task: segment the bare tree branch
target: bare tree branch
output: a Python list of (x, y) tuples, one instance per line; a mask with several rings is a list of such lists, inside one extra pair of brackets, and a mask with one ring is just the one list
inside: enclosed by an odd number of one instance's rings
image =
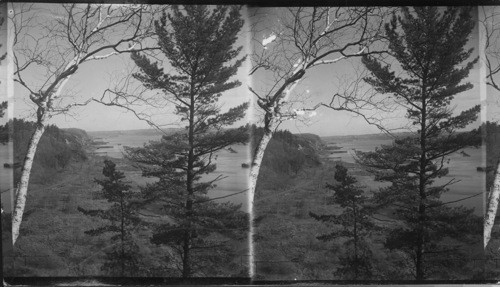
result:
[(484, 36), (485, 45), (484, 48), (485, 55), (484, 59), (486, 68), (486, 84), (492, 87), (498, 91), (500, 91), (500, 87), (498, 83), (498, 78), (500, 70), (500, 20), (500, 10), (498, 7), (490, 6), (479, 8), (480, 24), (480, 28)]
[(29, 180), (34, 157), (38, 144), (50, 117), (57, 114), (64, 114), (76, 107), (88, 104), (91, 100), (79, 100), (74, 97), (63, 97), (63, 91), (67, 82), (78, 70), (81, 64), (94, 60), (105, 59), (116, 54), (155, 49), (154, 46), (142, 45), (138, 42), (146, 42), (153, 34), (152, 26), (157, 9), (146, 5), (67, 4), (43, 6), (20, 3), (10, 3), (10, 33), (12, 37), (12, 59), (14, 66), (14, 80), (27, 90), (29, 98), (36, 108), (36, 128), (30, 140), (22, 168), (20, 181), (17, 185), (13, 215), (13, 242), (15, 243), (18, 236), (26, 201)]
[[(275, 130), (284, 120), (297, 119), (298, 112), (303, 113), (307, 110), (315, 110), (321, 106), (338, 110), (357, 111), (359, 115), (363, 116), (368, 119), (358, 108), (361, 103), (356, 101), (358, 95), (352, 94), (352, 100), (345, 95), (342, 101), (342, 91), (335, 91), (332, 100), (328, 105), (318, 101), (312, 104), (313, 108), (289, 105), (299, 101), (289, 101), (298, 85), (311, 70), (323, 65), (331, 65), (350, 58), (355, 58), (370, 54), (379, 54), (383, 52), (371, 50), (381, 38), (378, 33), (384, 22), (384, 16), (391, 10), (372, 7), (300, 7), (298, 8), (256, 8), (250, 11), (250, 18), (252, 22), (253, 43), (252, 66), (249, 73), (253, 78), (254, 85), (249, 88), (250, 92), (257, 97), (257, 105), (263, 114), (264, 136), (258, 141), (253, 154), (250, 173), (250, 197), (254, 198), (256, 183), (265, 150)], [(252, 265), (250, 274), (254, 274)], [(252, 214), (250, 220), (253, 221)]]
[[(486, 85), (492, 87), (496, 92), (500, 92), (499, 76), (500, 68), (500, 8), (492, 6), (479, 7), (479, 24), (481, 44), (480, 50), (480, 54), (484, 64)], [(490, 241), (493, 228), (498, 211), (498, 206), (500, 195), (500, 162), (498, 162), (494, 176), (494, 183), (489, 193), (486, 197), (486, 209), (484, 221), (484, 246), (485, 250)]]

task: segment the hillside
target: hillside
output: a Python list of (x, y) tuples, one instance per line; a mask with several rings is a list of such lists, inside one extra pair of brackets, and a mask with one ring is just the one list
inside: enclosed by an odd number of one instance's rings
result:
[[(99, 187), (94, 183), (94, 178), (102, 178), (103, 158), (96, 156), (90, 155), (86, 161), (72, 161), (64, 168), (54, 173), (50, 181), (44, 182), (35, 181), (31, 183), (20, 236), (15, 249), (4, 249), (4, 275), (9, 276), (63, 277), (72, 276), (110, 276), (100, 268), (105, 260), (104, 251), (114, 244), (114, 240), (110, 239), (110, 233), (103, 236), (90, 236), (84, 233), (87, 229), (96, 228), (103, 224), (103, 220), (89, 217), (78, 211), (78, 207), (102, 209), (108, 207), (109, 203), (99, 195)], [(162, 258), (156, 254), (166, 254), (165, 248), (153, 245), (149, 243), (150, 224), (144, 224), (136, 232), (135, 236), (139, 246), (141, 256), (137, 259), (148, 263), (146, 268), (136, 270), (137, 274), (129, 274), (133, 276), (145, 276), (166, 274), (161, 268)], [(123, 160), (116, 162), (120, 169), (125, 170), (130, 165)]]
[[(329, 141), (343, 141), (364, 140), (388, 140), (393, 139), (393, 137), (387, 134), (383, 133), (377, 133), (375, 134), (365, 134), (355, 135), (333, 136), (326, 136), (322, 137), (324, 140)], [(400, 132), (399, 133), (395, 133), (391, 134), (395, 137), (396, 137), (400, 138), (412, 135), (411, 133), (407, 132)]]
[[(290, 177), (296, 176), (299, 172), (307, 168), (317, 166), (321, 164), (319, 153), (324, 146), (322, 141), (319, 136), (311, 134), (293, 134), (288, 131), (276, 131), (266, 149), (260, 171), (260, 175), (258, 181), (258, 186), (263, 188), (283, 185), (288, 181)], [(258, 138), (262, 136), (262, 130), (254, 126), (252, 131), (254, 135), (251, 144), (255, 146)]]
[(92, 140), (85, 130), (80, 129), (76, 128), (64, 128), (66, 129), (61, 129), (61, 130), (65, 135), (69, 141), (80, 144), (80, 145), (84, 146), (90, 144)]
[[(84, 130), (76, 129), (60, 129), (53, 125), (49, 125), (46, 129), (39, 143), (35, 156), (31, 178), (30, 182), (48, 182), (53, 178), (55, 174), (63, 169), (69, 164), (71, 160), (80, 161), (88, 159), (85, 149), (87, 145), (91, 140)], [(14, 151), (14, 162), (9, 164), (14, 164), (14, 181), (16, 182), (20, 175), (21, 165), (25, 156), (28, 144), (35, 127), (35, 123), (19, 119), (13, 119), (2, 127), (11, 131), (9, 135), (9, 140), (13, 141)]]
[[(94, 138), (110, 137), (114, 137), (122, 135), (141, 135), (146, 137), (151, 136), (159, 136), (163, 135), (163, 133), (155, 129), (137, 129), (133, 130), (124, 130), (102, 131), (88, 131), (88, 135)], [(171, 133), (179, 130), (180, 129), (170, 128), (163, 131), (166, 133)]]
[[(360, 142), (369, 141), (380, 143), (390, 140), (383, 134), (320, 138), (311, 134), (292, 134), (286, 131), (280, 131), (275, 134), (266, 151), (259, 175), (254, 202), (254, 245), (256, 265), (255, 274), (256, 280), (338, 280), (344, 278), (335, 274), (339, 267), (339, 263), (347, 257), (352, 250), (345, 248), (344, 243), (348, 238), (341, 235), (343, 228), (334, 220), (328, 225), (324, 225), (310, 216), (310, 211), (319, 214), (339, 214), (344, 210), (342, 206), (330, 202), (335, 191), (325, 188), (326, 184), (337, 185), (334, 176), (339, 159), (329, 156), (331, 152), (346, 148), (348, 142), (356, 139)], [(394, 215), (390, 208), (378, 208), (369, 222), (376, 227), (364, 239), (369, 248), (374, 280), (411, 280), (411, 270), (407, 265), (407, 260), (402, 253), (385, 247), (387, 234), (402, 224)], [(483, 252), (478, 240), (475, 245), (466, 247), (470, 252), (459, 265), (446, 269), (448, 278), (458, 279), (469, 278), (473, 275), (483, 272), (471, 258), (478, 258)], [(380, 185), (373, 184), (373, 175), (356, 163), (341, 162), (352, 176), (356, 177), (366, 196), (370, 199), (372, 189), (377, 189)], [(325, 234), (329, 230), (339, 230), (339, 236), (327, 242), (318, 239), (319, 235)], [(303, 161), (300, 168), (296, 171), (290, 169), (293, 158), (308, 158)]]
[(301, 138), (307, 141), (310, 146), (316, 150), (320, 150), (325, 147), (325, 144), (321, 138), (321, 137), (315, 134), (307, 133), (303, 133), (299, 134), (294, 134), (296, 137)]
[[(100, 186), (96, 184), (95, 179), (103, 179), (103, 162), (105, 158), (97, 153), (91, 137), (96, 135), (77, 129), (60, 129), (51, 125), (40, 142), (42, 154), (37, 154), (32, 172), (25, 214), (21, 228), (21, 235), (16, 243), (16, 249), (4, 249), (5, 266), (4, 275), (9, 276), (40, 276), (44, 277), (85, 276), (108, 276), (116, 274), (102, 268), (109, 261), (107, 257), (108, 251), (117, 243), (109, 233), (98, 236), (90, 236), (84, 231), (97, 228), (107, 222), (98, 218), (92, 218), (78, 211), (78, 207), (89, 209), (102, 209), (109, 208), (110, 204), (102, 195)], [(172, 250), (170, 246), (151, 244), (152, 230), (169, 218), (162, 214), (158, 214), (157, 206), (164, 206), (159, 203), (154, 206), (146, 206), (138, 212), (141, 223), (133, 232), (133, 241), (138, 255), (133, 259), (137, 267), (128, 276), (149, 276), (160, 277), (179, 276), (170, 257)], [(245, 257), (235, 255), (224, 262), (214, 264), (215, 275), (237, 276), (246, 273)], [(117, 169), (123, 172), (133, 192), (139, 192), (137, 178), (143, 179), (140, 172), (129, 160), (123, 159), (112, 159), (117, 165)], [(15, 143), (26, 143), (33, 124), (17, 120), (13, 123), (16, 128), (13, 136)], [(240, 254), (247, 254), (246, 240), (225, 242), (226, 247), (236, 248)], [(45, 152), (57, 160), (53, 168), (46, 168), (48, 163)], [(9, 230), (9, 218), (3, 216), (4, 230)], [(9, 234), (4, 233), (4, 246), (8, 246)], [(85, 160), (77, 155), (80, 150), (84, 152)], [(18, 147), (17, 154), (18, 158), (22, 157), (21, 151)], [(60, 158), (65, 160), (60, 162), (56, 159)]]

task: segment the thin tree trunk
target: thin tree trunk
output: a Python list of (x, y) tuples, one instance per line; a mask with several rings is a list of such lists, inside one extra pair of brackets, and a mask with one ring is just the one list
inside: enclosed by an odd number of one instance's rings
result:
[(52, 85), (43, 93), (46, 96), (40, 95), (39, 102), (32, 99), (38, 106), (37, 111), (37, 118), (36, 129), (29, 142), (28, 150), (25, 158), (23, 164), (20, 181), (17, 188), (15, 196), (15, 204), (12, 216), (12, 241), (14, 246), (19, 234), (19, 232), (25, 207), (30, 176), (34, 158), (38, 144), (45, 130), (47, 121), (50, 116), (48, 108), (52, 102), (52, 100), (60, 95), (65, 85), (78, 68), (79, 55), (69, 62), (63, 71), (54, 81)]
[(15, 204), (12, 216), (12, 241), (14, 245), (19, 235), (20, 227), (25, 207), (29, 182), (32, 167), (38, 144), (45, 130), (46, 126), (46, 116), (45, 115), (36, 123), (36, 128), (30, 140), (28, 150), (25, 158), (24, 159), (23, 166), (21, 172), (21, 177), (18, 185), (16, 190), (15, 199)]
[(353, 203), (354, 221), (354, 228), (353, 232), (354, 238), (354, 248), (355, 264), (354, 269), (355, 267), (355, 280), (358, 280), (358, 249), (357, 242), (358, 244), (357, 223), (357, 216), (356, 207), (355, 203)]
[(484, 222), (484, 248), (486, 248), (491, 238), (491, 235), (495, 220), (498, 208), (498, 205), (500, 197), (500, 161), (499, 161), (496, 169), (494, 182), (487, 204), (488, 204)]
[(260, 170), (260, 168), (266, 148), (272, 138), (273, 134), (272, 130), (270, 128), (269, 130), (265, 129), (263, 136), (260, 140), (252, 160), (250, 172), (250, 180), (249, 184), (252, 202), (254, 198), (255, 194), (255, 189)]
[(259, 174), (261, 165), (265, 151), (273, 135), (274, 131), (279, 125), (279, 116), (276, 112), (281, 108), (282, 103), (287, 101), (290, 95), (290, 94), (297, 85), (306, 72), (302, 68), (298, 67), (291, 78), (291, 81), (286, 81), (277, 93), (278, 96), (274, 99), (272, 108), (265, 109), (266, 113), (264, 123), (264, 133), (258, 144), (257, 149), (252, 151), (253, 153), (250, 170), (249, 181), (248, 185), (249, 189), (249, 206), (248, 204), (250, 227), (249, 262), (250, 268), (249, 272), (250, 277), (253, 277), (255, 269), (254, 262), (254, 257), (253, 242), (252, 238), (254, 233), (253, 223), (254, 217), (254, 203), (257, 181)]
[(194, 168), (194, 144), (195, 104), (194, 85), (192, 80), (191, 86), (191, 90), (189, 112), (188, 142), (189, 154), (188, 152), (187, 173), (187, 178), (186, 185), (187, 193), (186, 210), (186, 214), (187, 226), (184, 234), (183, 251), (183, 266), (182, 277), (187, 278), (191, 277), (192, 270), (191, 269), (190, 251), (191, 247), (191, 220), (193, 205), (193, 199), (194, 191), (193, 187), (194, 175), (193, 176)]
[(426, 220), (426, 177), (425, 173), (427, 164), (426, 149), (426, 128), (427, 108), (425, 96), (426, 92), (425, 84), (426, 82), (424, 77), (423, 82), (423, 86), (421, 90), (422, 98), (420, 133), (420, 144), (421, 152), (420, 159), (419, 182), (419, 194), (420, 200), (418, 208), (418, 219), (419, 223), (417, 239), (416, 270), (416, 281), (424, 280), (425, 276), (424, 271), (424, 248), (425, 242), (424, 233), (425, 229), (424, 224)]
[[(4, 245), (0, 246), (0, 272), (1, 270), (0, 275), (2, 279), (3, 285), (3, 286), (7, 286), (7, 285), (4, 279), (3, 272), (4, 268), (3, 267), (3, 261), (4, 255), (3, 253)], [(3, 241), (3, 216), (4, 212), (2, 207), (0, 215), (0, 236), (2, 239), (2, 243)], [(0, 196), (0, 206), (2, 205), (1, 198)]]
[(255, 193), (258, 176), (259, 176), (260, 168), (266, 148), (272, 137), (273, 136), (272, 129), (264, 129), (264, 133), (258, 144), (257, 149), (251, 152), (254, 152), (251, 164), (249, 179), (249, 201), (248, 208), (250, 225), (249, 236), (249, 254), (250, 252), (249, 261), (249, 276), (253, 277), (255, 271), (254, 256), (253, 244), (254, 224), (253, 226), (254, 218), (254, 205)]
[(424, 241), (423, 234), (424, 229), (423, 226), (423, 222), (421, 218), (424, 216), (425, 212), (422, 202), (419, 207), (419, 228), (417, 238), (416, 263), (416, 280), (419, 281), (424, 279), (423, 264), (424, 259), (423, 256)]
[(121, 195), (120, 199), (121, 215), (121, 276), (124, 277), (125, 269), (125, 263), (124, 238), (125, 233), (124, 224), (124, 218), (123, 195), (123, 191), (120, 191), (120, 195)]

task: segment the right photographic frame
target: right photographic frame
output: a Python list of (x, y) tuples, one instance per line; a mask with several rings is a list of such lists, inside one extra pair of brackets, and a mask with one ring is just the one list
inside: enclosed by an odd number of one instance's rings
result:
[(496, 7), (250, 7), (248, 12), (251, 29), (252, 62), (250, 90), (254, 97), (253, 122), (258, 123), (253, 129), (252, 160), (250, 175), (250, 196), (253, 201), (252, 226), (254, 258), (251, 273), (255, 280), (321, 280), (388, 281), (493, 280), (497, 278), (494, 219), (498, 200), (493, 184), (498, 158), (495, 154), (495, 104), (495, 73), (500, 70), (494, 43), (498, 37), (494, 22)]

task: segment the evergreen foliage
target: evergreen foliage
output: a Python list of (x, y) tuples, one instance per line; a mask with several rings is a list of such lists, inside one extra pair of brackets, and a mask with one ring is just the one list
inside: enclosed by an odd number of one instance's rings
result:
[(364, 80), (381, 93), (389, 94), (407, 110), (407, 118), (416, 130), (413, 136), (398, 139), (391, 145), (383, 146), (372, 152), (358, 152), (359, 162), (368, 167), (375, 173), (377, 180), (391, 182), (390, 186), (375, 193), (374, 198), (380, 205), (394, 208), (395, 216), (404, 222), (404, 226), (396, 228), (389, 234), (385, 243), (386, 248), (403, 251), (414, 267), (409, 271), (418, 281), (429, 278), (443, 279), (451, 268), (459, 268), (463, 243), (478, 243), (482, 225), (479, 218), (473, 215), (473, 210), (462, 207), (451, 207), (439, 199), (455, 181), (438, 180), (448, 174), (447, 156), (469, 146), (480, 145), (478, 130), (470, 132), (457, 132), (476, 120), (480, 106), (475, 106), (454, 116), (451, 103), (455, 96), (472, 88), (472, 84), (463, 82), (478, 59), (468, 60), (474, 50), (465, 48), (471, 32), (475, 24), (469, 7), (452, 7), (444, 9), (436, 7), (402, 8), (401, 15), (395, 15), (385, 27), (391, 57), (397, 62), (399, 67), (395, 69), (370, 56), (363, 57), (362, 62), (372, 75)]
[[(307, 134), (303, 135), (296, 135), (287, 130), (279, 130), (274, 132), (271, 140), (266, 149), (262, 163), (263, 173), (271, 172), (277, 176), (288, 175), (297, 175), (304, 167), (311, 166), (315, 166), (320, 164), (320, 160), (317, 152), (323, 147), (323, 144), (318, 136), (312, 136)], [(258, 128), (254, 125), (250, 126), (251, 140), (251, 146), (256, 147), (258, 141), (263, 136), (263, 128)]]
[(138, 264), (137, 259), (138, 247), (134, 242), (132, 235), (133, 229), (141, 222), (136, 212), (137, 205), (134, 202), (134, 194), (130, 189), (130, 185), (124, 182), (125, 175), (121, 172), (116, 170), (116, 164), (110, 160), (104, 160), (103, 174), (106, 179), (95, 179), (95, 182), (102, 187), (102, 197), (112, 204), (107, 210), (95, 209), (85, 209), (78, 206), (78, 210), (87, 216), (96, 217), (109, 221), (109, 224), (85, 231), (86, 234), (93, 236), (100, 236), (106, 233), (112, 233), (111, 242), (119, 242), (118, 244), (114, 244), (111, 250), (106, 253), (106, 260), (101, 269), (107, 270), (109, 274), (122, 276), (133, 275), (137, 269)]
[(248, 139), (247, 128), (227, 128), (244, 117), (248, 102), (222, 113), (218, 102), (223, 92), (233, 89), (241, 84), (238, 80), (230, 81), (246, 58), (237, 58), (242, 47), (233, 48), (243, 23), (238, 7), (218, 6), (214, 7), (200, 6), (173, 6), (170, 13), (164, 13), (154, 26), (161, 50), (172, 69), (168, 72), (144, 55), (133, 53), (132, 58), (141, 71), (133, 76), (149, 89), (162, 91), (166, 99), (175, 105), (175, 112), (185, 126), (185, 130), (164, 136), (159, 142), (152, 142), (141, 148), (127, 149), (128, 157), (139, 165), (145, 177), (156, 178), (156, 182), (147, 185), (142, 191), (147, 202), (164, 204), (162, 209), (171, 220), (158, 227), (151, 239), (152, 243), (168, 245), (175, 253), (165, 267), (173, 267), (184, 278), (196, 276), (216, 276), (222, 272), (218, 268), (222, 262), (231, 260), (230, 238), (243, 238), (248, 226), (247, 215), (239, 210), (240, 206), (228, 202), (222, 203), (210, 199), (208, 192), (215, 187), (220, 177), (203, 182), (201, 177), (215, 171), (216, 152), (235, 144), (245, 143)]
[(334, 178), (338, 184), (327, 184), (327, 188), (335, 193), (329, 198), (329, 204), (334, 204), (339, 205), (342, 209), (342, 213), (338, 214), (317, 214), (313, 212), (309, 213), (314, 219), (324, 223), (328, 226), (337, 227), (328, 233), (317, 237), (319, 240), (327, 242), (341, 238), (347, 238), (343, 244), (346, 247), (345, 252), (340, 258), (340, 266), (334, 273), (342, 279), (353, 280), (372, 279), (372, 273), (373, 269), (371, 261), (371, 250), (366, 238), (370, 232), (376, 229), (369, 216), (373, 211), (367, 204), (368, 198), (364, 195), (364, 191), (357, 183), (357, 179), (353, 176), (349, 174), (347, 168), (337, 163)]
[[(6, 144), (9, 140), (9, 132), (8, 127), (7, 125), (4, 125), (0, 126), (0, 144)], [(0, 103), (0, 118), (3, 118), (5, 115), (5, 110), (7, 109), (8, 105), (9, 104), (5, 101)]]
[(7, 109), (7, 105), (8, 106), (6, 101), (2, 102), (0, 104), (0, 118), (3, 118), (5, 115), (5, 110)]
[[(77, 134), (72, 131), (66, 131), (60, 129), (54, 125), (50, 125), (42, 137), (39, 144), (34, 160), (33, 176), (31, 178), (32, 182), (46, 183), (54, 176), (56, 172), (66, 167), (69, 163), (71, 159), (76, 160), (86, 160), (87, 158), (84, 145), (89, 139), (88, 135), (82, 130)], [(14, 118), (0, 128), (10, 132), (6, 141), (13, 140), (14, 162), (16, 168), (14, 170), (14, 182), (18, 182), (20, 175), (20, 164), (24, 159), (30, 138), (35, 128), (35, 123), (21, 119)]]

